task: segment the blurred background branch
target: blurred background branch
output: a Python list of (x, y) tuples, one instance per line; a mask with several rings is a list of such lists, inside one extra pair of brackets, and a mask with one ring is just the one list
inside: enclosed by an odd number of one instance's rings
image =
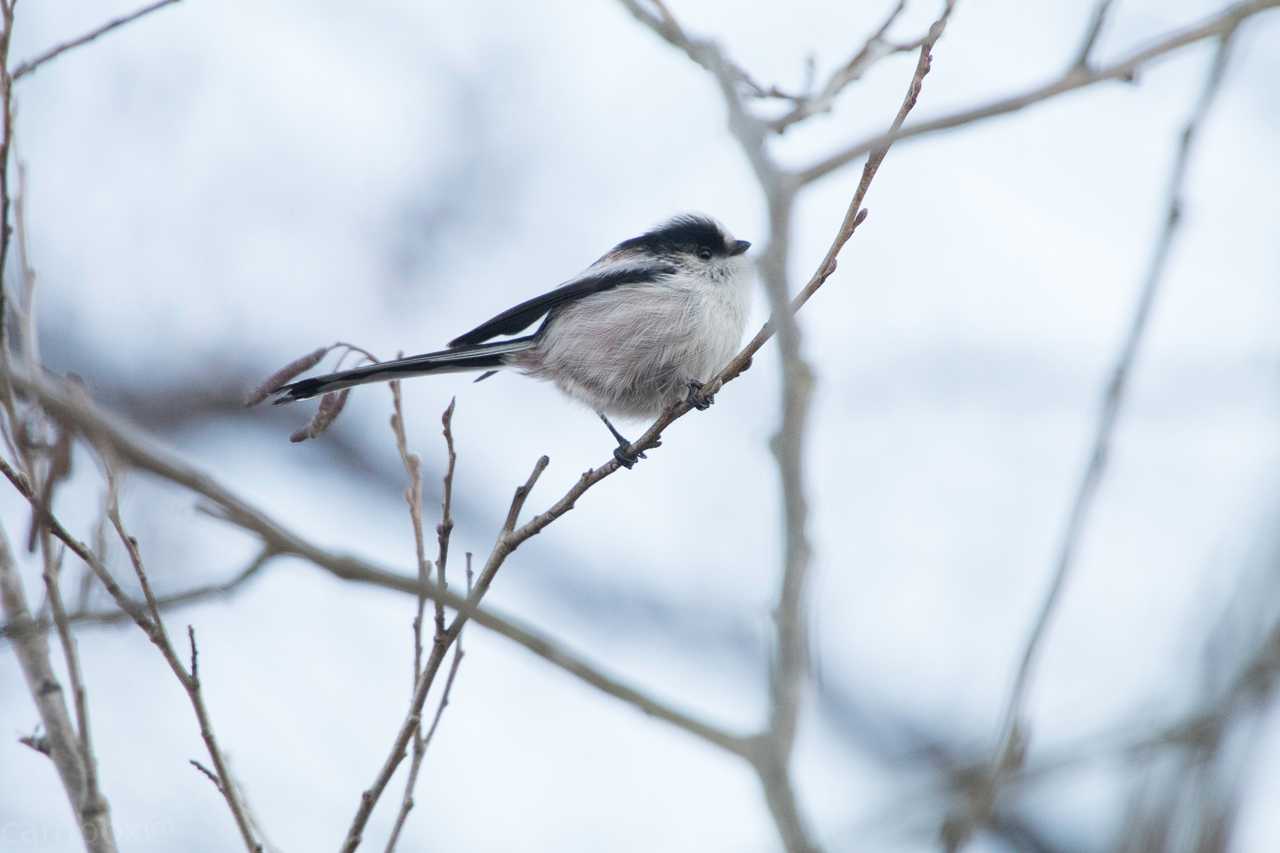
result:
[[(464, 849), (516, 831), (522, 845), (567, 847), (542, 821), (566, 803), (613, 818), (582, 833), (673, 849), (758, 848), (774, 822), (789, 850), (933, 848), (945, 815), (952, 838), (1017, 850), (1260, 850), (1257, 812), (1274, 698), (1274, 619), (1261, 611), (1274, 565), (1234, 595), (1202, 650), (1204, 678), (1185, 686), (1178, 653), (1154, 651), (1155, 622), (1105, 666), (1132, 659), (1150, 677), (1125, 685), (1131, 703), (1185, 689), (1185, 701), (1155, 713), (1107, 704), (1062, 662), (1094, 653), (1091, 635), (1127, 618), (1126, 577), (1170, 599), (1181, 578), (1236, 574), (1185, 569), (1161, 541), (1190, 559), (1212, 521), (1210, 482), (1233, 482), (1217, 460), (1198, 488), (1162, 488), (1172, 466), (1195, 464), (1186, 400), (1208, 415), (1275, 422), (1220, 378), (1257, 370), (1249, 355), (1203, 339), (1245, 282), (1270, 280), (1242, 259), (1253, 245), (1248, 214), (1206, 206), (1167, 270), (1194, 141), (1232, 49), (1232, 87), (1221, 92), (1225, 144), (1215, 139), (1196, 169), (1222, 193), (1254, 147), (1238, 101), (1270, 78), (1257, 67), (1275, 2), (1240, 2), (1209, 11), (1096, 2), (1031, 14), (894, 1), (874, 10), (732, 11), (622, 0), (627, 12), (710, 74), (690, 84), (688, 62), (667, 63), (606, 10), (578, 9), (556, 35), (557, 10), (441, 10), (424, 30), (393, 24), (361, 46), (380, 16), (346, 22), (338, 76), (291, 91), (289, 110), (317, 101), (322, 121), (276, 138), (254, 99), (277, 85), (269, 72), (328, 49), (298, 18), (235, 20), (235, 33), (261, 33), (271, 49), (209, 29), (250, 85), (166, 53), (223, 13), (194, 6), (100, 42), (77, 63), (42, 63), (165, 4), (102, 23), (47, 20), (33, 7), (25, 63), (0, 73), (7, 125), (3, 148), (3, 316), (5, 449), (24, 505), (3, 502), (5, 518), (30, 517), (35, 556), (9, 562), (45, 588), (44, 604), (6, 612), (0, 646), (25, 655), (39, 636), (50, 679), (70, 685), (76, 721), (62, 704), (63, 760), (104, 764), (100, 822), (135, 843), (140, 810), (130, 767), (171, 758), (190, 716), (159, 701), (121, 701), (120, 682), (151, 691), (148, 662), (126, 635), (85, 629), (183, 606), (236, 675), (208, 675), (221, 730), (255, 784), (255, 805), (305, 846), (329, 843), (403, 718), (403, 671), (427, 652), (402, 629), (445, 606), (553, 664), (545, 673), (480, 633), (468, 636), (468, 677), (428, 763), (417, 703), (400, 808), (367, 824), (407, 848), (425, 836)], [(710, 390), (777, 358), (777, 399), (766, 376), (739, 388), (711, 418), (663, 445), (670, 462), (615, 483), (612, 468), (540, 467), (511, 504), (507, 473), (539, 453), (577, 460), (575, 432), (511, 427), (562, 422), (534, 391), (512, 391), (495, 409), (473, 390), (459, 429), (467, 487), (452, 501), (453, 450), (414, 457), (402, 432), (395, 453), (357, 394), (345, 419), (307, 449), (280, 448), (285, 415), (240, 410), (242, 393), (297, 336), (416, 342), (421, 330), (499, 297), (469, 283), (523, 293), (529, 272), (577, 267), (558, 247), (605, 241), (676, 206), (705, 206), (728, 219), (762, 209), (761, 270), (772, 318)], [(109, 184), (142, 139), (100, 143), (106, 165), (57, 141), (76, 137), (46, 115), (129, 128), (129, 100), (110, 125), (83, 103), (46, 94), (114, 66), (131, 69), (118, 88), (177, 113), (153, 81), (171, 80), (187, 104), (234, 92), (214, 118), (165, 120), (221, 147), (197, 154), (228, 187), (264, 186), (303, 167), (278, 199), (237, 188), (233, 215), (187, 171), (159, 195)], [(1110, 331), (1145, 191), (1138, 133), (1182, 109), (1184, 46), (1219, 47), (1176, 153), (1156, 252), (1111, 371), (1047, 596), (1026, 566), (1052, 544), (1052, 506), (1070, 483), (1070, 452), (1094, 354)], [(836, 272), (835, 255), (865, 218), (862, 199), (888, 145), (1054, 100), (1034, 117), (911, 148), (882, 181), (875, 240), (859, 241), (858, 278), (879, 286), (831, 289), (800, 329), (790, 316)], [(122, 497), (156, 568), (104, 597), (98, 579), (132, 550), (106, 539), (91, 466), (72, 464), (95, 447), (146, 473)], [(445, 541), (486, 537), (513, 508), (480, 594), (515, 546), (529, 544), (484, 607), (444, 586)], [(324, 817), (300, 827), (275, 795), (271, 767), (309, 768)], [(421, 505), (450, 496), (453, 517), (433, 567), (423, 551)], [(11, 161), (12, 93), (32, 88), (22, 113), (37, 202), (28, 209), (25, 166)], [(601, 692), (696, 737), (674, 744), (592, 699)], [(1220, 279), (1213, 315), (1179, 306), (1178, 276)], [(498, 767), (484, 800), (504, 803), (510, 828), (474, 818), (475, 769)], [(948, 37), (924, 118), (904, 123), (944, 26)], [(188, 250), (172, 270), (154, 248), (195, 226), (217, 253)], [(172, 849), (205, 821), (202, 807), (179, 819), (137, 848)], [(716, 764), (725, 753), (756, 767), (770, 808), (755, 816), (736, 763)], [(510, 27), (521, 48), (499, 43), (475, 68), (454, 49)], [(744, 163), (725, 158), (720, 124), (699, 121), (718, 91)], [(1144, 340), (1157, 287), (1168, 328), (1192, 330), (1174, 344)], [(1220, 591), (1208, 589), (1173, 634), (1194, 643)], [(855, 189), (835, 182), (840, 167), (870, 157), (833, 245), (830, 226)], [(412, 572), (398, 502), (406, 472), (417, 508)], [(228, 142), (256, 124), (254, 147), (289, 153), (264, 167)], [(75, 218), (103, 198), (136, 235)], [(1079, 779), (1100, 780), (1116, 809), (1077, 806)], [(1131, 511), (1166, 527), (1135, 560)], [(561, 498), (519, 525), (534, 479)], [(26, 794), (0, 816), (2, 832), (38, 819)], [(1142, 88), (1094, 87), (1086, 107), (1056, 96), (1142, 73)], [(1045, 277), (1068, 254), (1088, 264), (1065, 288)], [(1066, 70), (1035, 86), (1035, 62), (1061, 47)], [(325, 755), (283, 741), (272, 719), (288, 719)], [(381, 83), (365, 77), (382, 56), (414, 56)], [(814, 49), (801, 85), (782, 84), (796, 50)], [(263, 836), (246, 807), (229, 823), (251, 847)], [(1138, 345), (1156, 351), (1139, 390), (1129, 389)], [(620, 212), (601, 223), (573, 221), (605, 196)], [(227, 320), (206, 334), (164, 326), (201, 315)], [(1180, 517), (1157, 492), (1206, 494)], [(677, 407), (635, 442), (647, 448), (685, 412)], [(144, 719), (151, 728), (127, 760), (116, 746)], [(94, 801), (84, 777), (63, 788), (74, 809)], [(1022, 671), (1009, 692), (999, 663), (1018, 650)], [(240, 790), (215, 754), (211, 776), (222, 793)], [(1152, 430), (1148, 373), (1169, 422)], [(914, 80), (896, 123), (881, 129), (908, 75)], [(1233, 439), (1253, 473), (1275, 461)], [(0, 703), (29, 732), (30, 699)], [(1127, 429), (1143, 436), (1132, 447), (1113, 433), (1123, 398)], [(516, 19), (534, 13), (547, 36), (531, 42)], [(1265, 199), (1272, 173), (1255, 167), (1247, 188)], [(774, 529), (770, 476), (780, 479), (782, 524)], [(461, 656), (455, 651), (435, 713), (438, 722)], [(332, 148), (340, 159), (308, 174), (308, 159)], [(398, 399), (397, 418), (440, 411)], [(94, 686), (95, 739), (90, 743), (86, 676)], [(593, 118), (579, 129), (567, 120), (579, 100)], [(773, 429), (773, 461), (756, 459), (766, 429)], [(104, 573), (65, 560), (59, 540)], [(1007, 518), (985, 508), (1011, 488)], [(964, 420), (997, 437), (989, 454)], [(1028, 236), (1018, 219), (1035, 220), (1052, 239)], [(417, 785), (428, 814), (408, 823)], [(186, 513), (194, 494), (215, 525)], [(987, 349), (956, 343), (970, 325)], [(611, 793), (632, 772), (644, 790)], [(34, 311), (36, 257), (45, 311)], [(600, 170), (581, 151), (609, 151)], [(212, 225), (184, 217), (207, 205)], [(255, 295), (235, 305), (241, 277)], [(1218, 218), (1240, 230), (1223, 243)], [(461, 22), (485, 17), (484, 37)]]

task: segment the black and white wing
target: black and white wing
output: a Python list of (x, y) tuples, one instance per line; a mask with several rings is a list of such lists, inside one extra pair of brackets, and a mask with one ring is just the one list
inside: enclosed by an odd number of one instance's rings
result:
[(499, 314), (481, 325), (449, 342), (449, 348), (472, 346), (500, 335), (510, 335), (524, 330), (558, 306), (623, 285), (650, 282), (677, 271), (674, 266), (660, 262), (644, 263), (616, 261), (612, 263), (598, 263), (589, 268), (580, 276), (551, 291), (523, 302)]

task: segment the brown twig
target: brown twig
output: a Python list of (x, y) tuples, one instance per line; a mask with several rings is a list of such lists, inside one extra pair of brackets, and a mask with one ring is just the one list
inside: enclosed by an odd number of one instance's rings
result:
[[(263, 549), (241, 570), (225, 581), (202, 585), (175, 593), (155, 596), (158, 609), (165, 611), (178, 607), (199, 603), (218, 597), (228, 596), (240, 590), (263, 570), (271, 559), (277, 555), (269, 549)], [(129, 614), (119, 609), (90, 610), (82, 607), (69, 613), (68, 618), (72, 625), (79, 622), (109, 624), (131, 621)], [(4, 635), (6, 629), (0, 626), (0, 636)]]
[[(91, 441), (112, 447), (122, 460), (204, 495), (218, 506), (224, 519), (256, 533), (277, 553), (298, 555), (346, 580), (369, 583), (417, 595), (424, 585), (345, 555), (332, 554), (295, 535), (203, 473), (132, 434), (131, 430), (82, 400), (72, 400), (51, 381), (16, 372), (13, 380), (57, 417), (70, 419)], [(432, 584), (426, 596), (458, 609), (458, 613), (504, 635), (590, 684), (648, 713), (742, 757), (751, 753), (750, 741), (702, 722), (616, 680), (511, 619), (496, 615)], [(613, 458), (586, 473), (554, 504), (522, 525), (502, 534), (476, 584), (477, 591), (486, 588), (497, 568), (516, 547), (568, 512), (585, 492), (619, 468)], [(776, 321), (765, 325), (745, 348), (707, 386), (712, 394), (749, 367), (752, 357), (775, 335)], [(638, 450), (655, 448), (662, 431), (691, 409), (683, 400), (667, 409), (631, 447)], [(798, 310), (834, 272), (834, 263), (824, 262), (790, 305), (790, 311)], [(842, 229), (839, 244), (843, 247), (852, 229)], [(853, 228), (864, 219), (860, 213), (853, 222)]]
[(442, 635), (436, 639), (416, 684), (409, 713), (397, 733), (391, 751), (371, 786), (362, 793), (360, 805), (349, 829), (342, 850), (346, 853), (353, 851), (361, 844), (364, 830), (375, 806), (394, 772), (404, 758), (411, 739), (416, 735), (421, 724), (421, 715), (430, 687), (449, 648), (458, 638), (467, 621), (473, 614), (507, 555), (520, 543), (510, 541), (519, 512), (537, 480), (550, 462), (545, 455), (539, 459), (526, 483), (516, 490), (504, 525), (484, 570), (467, 596), (468, 608), (459, 610)]
[(162, 8), (175, 3), (180, 0), (158, 0), (127, 15), (114, 19), (79, 37), (60, 44), (32, 59), (19, 64), (12, 74), (12, 80), (17, 80), (34, 72), (40, 67), (67, 52), (90, 42), (114, 30)]
[[(363, 840), (363, 834), (375, 806), (405, 755), (421, 724), (422, 709), (441, 663), (454, 637), (450, 636), (447, 642), (434, 642), (414, 690), (409, 712), (396, 734), (391, 750), (370, 787), (362, 792), (360, 802), (341, 849), (346, 853), (356, 850)], [(406, 816), (412, 805), (411, 790), (407, 789), (401, 808)]]
[[(792, 212), (799, 181), (776, 165), (766, 145), (768, 124), (746, 110), (738, 93), (736, 67), (712, 41), (692, 38), (667, 13), (659, 17), (647, 12), (634, 0), (621, 0), (634, 16), (715, 76), (728, 109), (730, 129), (745, 154), (764, 193), (769, 212), (770, 238), (758, 265), (771, 305), (771, 321), (707, 387), (712, 393), (745, 370), (755, 352), (776, 333), (783, 372), (782, 422), (771, 443), (782, 480), (784, 556), (783, 574), (776, 614), (776, 656), (770, 679), (771, 710), (768, 730), (753, 740), (752, 758), (784, 844), (792, 851), (815, 848), (797, 807), (788, 768), (799, 710), (801, 690), (807, 674), (804, 593), (811, 551), (806, 530), (808, 514), (802, 464), (813, 373), (803, 358), (794, 314), (835, 270), (836, 257), (866, 216), (861, 204), (889, 145), (881, 143), (872, 150), (861, 181), (832, 245), (807, 286), (791, 300), (787, 277)], [(942, 35), (954, 4), (949, 0), (919, 45), (920, 56), (907, 94), (889, 131), (897, 132), (916, 101), (924, 75), (928, 72), (932, 47)], [(631, 452), (648, 449), (658, 435), (657, 424), (629, 448)], [(891, 21), (881, 27), (881, 36)]]
[[(420, 586), (430, 582), (430, 566), (424, 555), (421, 515), (421, 483), (418, 459), (407, 451), (399, 383), (393, 381), (394, 412), (392, 421), (398, 449), (411, 481), (407, 496), (414, 526), (418, 560)], [(446, 571), (448, 548), (453, 526), (451, 511), (453, 480), (456, 458), (451, 423), (456, 401), (452, 399), (441, 418), (448, 459), (443, 486), (441, 520), (437, 527), (438, 551), (436, 562), (438, 587), (447, 589)], [(400, 807), (386, 847), (388, 853), (394, 849), (413, 806), (416, 784), (430, 738), (430, 733), (423, 737), (420, 721), (413, 736), (413, 752)], [(419, 591), (416, 615), (413, 623), (414, 645), (414, 681), (415, 693), (422, 675), (422, 632), (426, 597)], [(449, 695), (461, 655), (461, 637), (459, 633), (453, 661), (442, 695), (441, 706), (432, 725), (433, 731)], [(437, 645), (447, 642), (443, 602), (436, 600), (435, 605), (435, 625), (434, 641)]]
[[(415, 596), (421, 592), (455, 610), (468, 613), (471, 619), (607, 694), (637, 707), (640, 711), (741, 755), (741, 739), (657, 700), (594, 667), (582, 658), (511, 616), (472, 606), (466, 597), (373, 564), (350, 555), (323, 549), (282, 525), (263, 510), (235, 494), (212, 477), (137, 433), (134, 429), (49, 377), (14, 371), (12, 382), (58, 419), (72, 424), (92, 443), (113, 453), (120, 460), (205, 497), (218, 508), (217, 518), (257, 535), (275, 556), (298, 556), (343, 581), (366, 584)], [(52, 518), (50, 531), (91, 568), (96, 578), (116, 588), (112, 595), (133, 620), (150, 618), (116, 586), (97, 555)], [(527, 523), (517, 534), (527, 539), (569, 509), (582, 492), (618, 468), (612, 457), (607, 463), (585, 475), (565, 497), (546, 512)], [(32, 499), (24, 477), (0, 459), (0, 471), (25, 498)]]
[[(176, 593), (156, 596), (157, 604), (161, 611), (197, 603), (236, 592), (261, 571), (276, 553), (263, 549), (248, 565), (226, 581), (202, 585)], [(67, 613), (68, 624), (83, 623), (105, 625), (133, 622), (133, 616), (118, 607), (99, 610), (88, 609), (85, 599), (83, 583), (78, 608)], [(10, 636), (14, 627), (7, 623), (0, 626), (0, 637)], [(37, 623), (37, 629), (46, 631), (52, 626), (48, 619)], [(95, 574), (86, 566), (85, 578), (92, 582)], [(101, 563), (101, 551), (94, 550), (95, 555)], [(131, 599), (135, 608), (141, 608), (142, 604)]]
[[(415, 805), (413, 795), (426, 751), (429, 746), (440, 723), (444, 711), (449, 703), (452, 689), (463, 657), (465, 653), (462, 644), (462, 632), (460, 629), (454, 647), (452, 661), (436, 711), (431, 724), (425, 735), (421, 735), (421, 724), (418, 733), (414, 736), (412, 760), (399, 812), (385, 848), (386, 853), (392, 853), (399, 839), (409, 813)], [(471, 574), (468, 566), (468, 593), (471, 587)]]
[[(437, 583), (441, 589), (447, 589), (446, 570), (450, 539), (454, 524), (452, 513), (453, 480), (456, 463), (456, 454), (452, 429), (452, 418), (457, 400), (452, 398), (441, 418), (442, 430), (446, 445), (447, 455), (446, 471), (443, 477), (441, 519), (436, 529), (438, 550), (436, 559)], [(443, 637), (445, 630), (444, 604), (437, 600), (435, 611), (435, 634), (437, 638)]]
[[(399, 381), (391, 381), (389, 385), (393, 400), (393, 410), (390, 422), (398, 452), (409, 480), (404, 496), (409, 509), (411, 524), (414, 538), (417, 573), (420, 585), (424, 587), (430, 580), (431, 563), (426, 559), (422, 512), (422, 495), (421, 466), (419, 458), (409, 450), (403, 412), (401, 388)], [(417, 596), (417, 609), (412, 625), (414, 642), (413, 677), (411, 684), (415, 687), (420, 676), (423, 646), (422, 633), (426, 596), (421, 590)], [(443, 605), (436, 601), (438, 610), (443, 610)]]

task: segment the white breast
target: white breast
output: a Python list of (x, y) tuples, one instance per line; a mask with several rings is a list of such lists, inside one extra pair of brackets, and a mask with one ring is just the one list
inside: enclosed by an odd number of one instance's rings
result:
[(657, 283), (622, 286), (578, 300), (556, 311), (537, 346), (517, 363), (531, 375), (552, 380), (566, 393), (605, 414), (636, 418), (653, 417), (667, 404), (686, 395), (689, 381), (705, 382), (721, 369), (739, 349), (750, 302), (750, 277), (746, 261), (732, 257), (716, 282), (679, 274)]

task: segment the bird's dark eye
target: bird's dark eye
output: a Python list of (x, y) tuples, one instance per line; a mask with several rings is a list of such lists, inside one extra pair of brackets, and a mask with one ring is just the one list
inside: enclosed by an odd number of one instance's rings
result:
[(713, 253), (710, 247), (704, 246), (700, 246), (697, 250), (697, 255), (701, 260), (708, 261), (713, 257)]

